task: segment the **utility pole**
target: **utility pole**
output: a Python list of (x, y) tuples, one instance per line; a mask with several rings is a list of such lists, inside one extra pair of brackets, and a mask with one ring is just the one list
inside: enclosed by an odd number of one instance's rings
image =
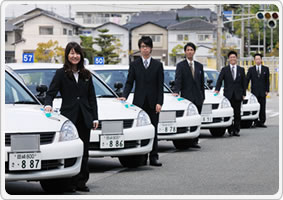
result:
[[(264, 36), (263, 34), (263, 53), (264, 51), (263, 56), (264, 58), (266, 55), (266, 21), (264, 20), (263, 24), (264, 22), (264, 26), (263, 30), (264, 28), (263, 32)], [(266, 6), (264, 3), (264, 12), (266, 7)]]
[[(247, 24), (248, 28), (247, 26), (248, 34), (248, 40), (247, 38), (248, 46), (248, 57), (250, 57), (250, 35), (251, 31), (250, 22), (250, 18), (248, 18), (248, 23), (247, 21), (248, 25)], [(248, 6), (248, 13), (250, 16), (250, 3)]]
[[(241, 45), (240, 54), (240, 58), (243, 58), (244, 56), (244, 20), (243, 20), (241, 22)], [(244, 15), (244, 6), (243, 4), (241, 5), (242, 11), (242, 20)]]
[(221, 54), (222, 40), (222, 24), (223, 26), (222, 17), (222, 6), (223, 5), (219, 4), (217, 6), (217, 53), (216, 57), (217, 61), (217, 65), (216, 67), (218, 71), (221, 69), (222, 65), (222, 61), (221, 57), (222, 58)]
[(258, 33), (258, 52), (260, 52), (260, 30)]

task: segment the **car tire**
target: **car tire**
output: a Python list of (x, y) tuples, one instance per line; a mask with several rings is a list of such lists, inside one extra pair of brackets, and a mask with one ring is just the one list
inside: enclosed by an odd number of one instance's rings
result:
[(191, 145), (192, 147), (192, 144), (194, 140), (192, 139), (183, 139), (181, 140), (174, 140), (172, 141), (174, 146), (175, 146), (176, 149), (183, 150), (188, 149)]
[(215, 137), (220, 137), (224, 136), (225, 132), (226, 132), (226, 128), (212, 128), (210, 129), (209, 129), (212, 136)]
[(253, 124), (253, 120), (241, 120), (241, 128), (251, 128), (252, 124)]
[(122, 156), (118, 157), (120, 162), (123, 167), (132, 168), (136, 168), (140, 166), (145, 165), (148, 157), (146, 153), (145, 155), (141, 155), (127, 156)]
[(42, 180), (41, 179), (40, 184), (43, 190), (48, 193), (54, 194), (58, 194), (63, 193), (67, 191), (69, 187), (71, 182), (71, 178), (63, 178), (65, 179), (60, 179)]

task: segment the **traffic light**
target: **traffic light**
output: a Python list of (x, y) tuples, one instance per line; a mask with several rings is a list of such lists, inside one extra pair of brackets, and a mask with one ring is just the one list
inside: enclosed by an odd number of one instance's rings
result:
[(267, 12), (261, 11), (256, 13), (256, 18), (260, 20), (266, 20), (267, 22), (267, 26), (270, 28), (276, 28), (276, 24), (277, 26), (276, 19), (277, 21), (279, 17), (278, 12)]

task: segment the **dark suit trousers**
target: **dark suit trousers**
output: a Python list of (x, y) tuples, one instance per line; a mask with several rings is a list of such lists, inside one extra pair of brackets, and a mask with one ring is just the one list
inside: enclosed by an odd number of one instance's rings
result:
[(264, 124), (266, 120), (266, 97), (257, 96), (257, 99), (260, 105), (259, 118), (259, 122), (260, 124)]
[(88, 151), (90, 138), (90, 129), (87, 128), (85, 124), (83, 116), (81, 111), (80, 110), (77, 121), (75, 124), (76, 127), (78, 131), (79, 137), (83, 142), (84, 144), (83, 155), (80, 173), (73, 177), (73, 183), (75, 186), (79, 186), (81, 187), (85, 186), (85, 185), (89, 178), (88, 159), (89, 155)]
[(148, 102), (147, 98), (145, 98), (145, 101), (143, 106), (142, 107), (142, 108), (149, 116), (152, 124), (155, 128), (155, 134), (153, 144), (153, 148), (151, 152), (150, 153), (150, 160), (154, 159), (158, 159), (158, 146), (157, 131), (157, 127), (159, 119), (159, 114), (156, 113), (156, 110), (151, 108)]
[(232, 130), (230, 131), (235, 131), (240, 132), (240, 128), (241, 116), (241, 103), (242, 101), (240, 100), (236, 100), (234, 95), (233, 93), (232, 99), (231, 97), (230, 102), (234, 112), (234, 120), (232, 124), (228, 129)]

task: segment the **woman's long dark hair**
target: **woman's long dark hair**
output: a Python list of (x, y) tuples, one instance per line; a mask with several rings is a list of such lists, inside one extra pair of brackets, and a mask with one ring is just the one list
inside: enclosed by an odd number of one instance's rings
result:
[(65, 50), (65, 60), (64, 67), (63, 67), (69, 78), (70, 76), (70, 79), (73, 75), (72, 69), (72, 65), (68, 59), (68, 56), (71, 50), (74, 49), (76, 53), (80, 54), (81, 60), (80, 58), (80, 62), (77, 65), (77, 70), (81, 71), (80, 72), (80, 75), (85, 79), (87, 79), (91, 77), (91, 75), (90, 71), (85, 68), (84, 65), (84, 58), (82, 49), (78, 43), (74, 42), (69, 42), (66, 47)]

